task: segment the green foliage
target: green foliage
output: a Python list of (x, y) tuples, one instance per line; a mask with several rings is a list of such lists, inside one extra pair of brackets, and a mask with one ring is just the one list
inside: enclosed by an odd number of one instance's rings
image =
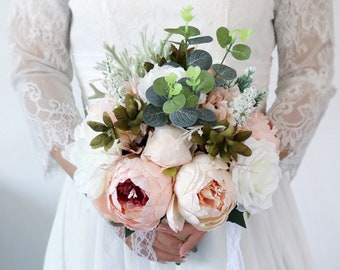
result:
[(112, 146), (114, 142), (118, 137), (119, 139), (119, 133), (115, 127), (111, 119), (111, 118), (107, 112), (103, 112), (103, 121), (104, 123), (93, 121), (88, 121), (87, 123), (91, 129), (97, 132), (100, 132), (100, 134), (96, 136), (91, 140), (90, 145), (93, 149), (95, 149), (103, 147), (105, 151), (108, 151)]
[(243, 212), (240, 211), (235, 208), (229, 213), (228, 219), (227, 221), (235, 223), (245, 228), (246, 228), (246, 225), (244, 217)]
[(220, 122), (214, 127), (208, 125), (204, 125), (200, 131), (195, 131), (192, 135), (192, 142), (196, 144), (204, 146), (209, 156), (213, 159), (219, 156), (224, 162), (229, 162), (231, 158), (237, 161), (237, 155), (250, 156), (252, 152), (250, 148), (242, 143), (251, 136), (251, 131), (245, 131), (237, 132), (237, 128), (234, 126), (230, 126), (227, 120)]
[(113, 111), (117, 120), (114, 124), (115, 127), (125, 131), (131, 131), (134, 135), (139, 136), (141, 133), (140, 125), (144, 122), (142, 117), (144, 109), (146, 105), (142, 100), (137, 97), (134, 97), (128, 94), (125, 97), (125, 106), (119, 106)]

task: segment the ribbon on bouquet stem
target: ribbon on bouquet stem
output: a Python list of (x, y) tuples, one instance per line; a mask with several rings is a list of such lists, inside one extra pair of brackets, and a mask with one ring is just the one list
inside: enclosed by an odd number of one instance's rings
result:
[(227, 259), (226, 270), (245, 270), (245, 266), (241, 249), (240, 243), (242, 235), (242, 227), (235, 223), (230, 222), (226, 222), (226, 233), (227, 255)]

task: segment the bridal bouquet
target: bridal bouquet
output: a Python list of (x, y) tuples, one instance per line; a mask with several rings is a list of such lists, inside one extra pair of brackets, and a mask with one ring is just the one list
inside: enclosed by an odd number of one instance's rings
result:
[[(144, 45), (145, 53), (133, 58), (125, 51), (118, 55), (114, 46), (105, 45), (108, 57), (97, 66), (103, 73), (103, 91), (92, 85), (95, 94), (91, 98), (86, 118), (75, 130), (75, 141), (64, 151), (64, 156), (78, 167), (74, 176), (76, 185), (91, 199), (98, 211), (114, 223), (118, 223), (133, 231), (150, 231), (161, 222), (167, 222), (174, 231), (181, 230), (187, 221), (200, 230), (209, 231), (229, 220), (245, 226), (244, 213), (253, 214), (270, 207), (272, 194), (276, 190), (280, 176), (278, 140), (275, 129), (265, 115), (258, 111), (257, 107), (266, 94), (252, 86), (254, 71), (251, 67), (239, 77), (233, 68), (223, 64), (228, 54), (241, 61), (248, 59), (251, 53), (250, 47), (242, 43), (252, 34), (250, 30), (232, 30), (222, 27), (216, 30), (217, 41), (226, 55), (220, 63), (213, 64), (212, 57), (207, 51), (196, 49), (196, 45), (214, 41), (210, 36), (200, 36), (200, 30), (188, 24), (193, 19), (192, 8), (188, 7), (181, 12), (186, 25), (173, 29), (165, 29), (170, 35), (162, 44), (160, 52), (156, 54), (150, 48), (155, 47)], [(182, 37), (180, 41), (168, 41), (175, 35)]]

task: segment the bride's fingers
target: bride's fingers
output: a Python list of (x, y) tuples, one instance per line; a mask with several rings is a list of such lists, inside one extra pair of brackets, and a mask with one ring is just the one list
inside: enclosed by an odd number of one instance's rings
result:
[(154, 240), (153, 246), (154, 250), (156, 247), (158, 250), (162, 250), (165, 251), (170, 254), (178, 256), (180, 255), (180, 247), (181, 247), (183, 243), (178, 239), (170, 234), (158, 231), (156, 235), (155, 242)]
[(183, 258), (177, 254), (178, 255), (171, 254), (164, 250), (159, 249), (156, 247), (154, 247), (154, 250), (157, 256), (158, 263), (159, 262), (164, 262), (162, 263), (169, 262), (179, 262), (177, 263), (183, 262)]

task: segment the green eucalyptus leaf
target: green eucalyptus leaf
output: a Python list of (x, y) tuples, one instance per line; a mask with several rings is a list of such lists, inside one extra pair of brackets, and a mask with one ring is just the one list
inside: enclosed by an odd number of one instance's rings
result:
[(146, 92), (146, 97), (149, 102), (154, 105), (158, 107), (162, 107), (164, 103), (167, 99), (165, 96), (161, 96), (157, 94), (152, 86), (148, 88)]
[(200, 37), (192, 38), (188, 40), (189, 45), (195, 45), (200, 44), (209, 43), (213, 41), (213, 38), (209, 36), (202, 36)]
[(186, 127), (191, 126), (195, 124), (198, 118), (198, 112), (196, 108), (187, 108), (185, 107), (169, 115), (170, 121), (175, 125), (181, 127)]
[(88, 121), (87, 123), (90, 127), (93, 130), (97, 132), (104, 132), (108, 130), (108, 127), (102, 123), (94, 121)]
[(232, 54), (235, 59), (240, 60), (245, 60), (249, 59), (250, 55), (251, 55), (251, 51), (250, 47), (244, 44), (237, 44), (233, 46), (231, 54)]
[(213, 76), (207, 71), (206, 70), (202, 70), (199, 76), (200, 83), (196, 89), (197, 92), (204, 93), (209, 93), (215, 86), (215, 80)]
[(223, 48), (226, 48), (228, 44), (230, 44), (232, 41), (232, 37), (230, 36), (230, 32), (227, 28), (223, 27), (221, 27), (217, 29), (216, 34), (219, 45)]
[(163, 111), (167, 114), (173, 113), (174, 112), (184, 107), (185, 103), (186, 103), (186, 99), (184, 95), (182, 94), (178, 94), (180, 95), (175, 96), (170, 100), (166, 101), (163, 105)]
[(169, 87), (167, 82), (166, 81), (164, 77), (159, 77), (161, 78), (157, 78), (153, 83), (153, 87), (155, 92), (160, 96), (165, 96), (167, 95), (169, 91)]
[(185, 107), (196, 107), (199, 101), (199, 97), (194, 94), (190, 94), (192, 95), (186, 96), (186, 100)]
[(143, 113), (143, 122), (150, 126), (155, 127), (163, 126), (164, 125), (168, 123), (167, 115), (164, 113), (162, 108), (161, 107), (157, 107), (151, 104), (148, 104), (144, 110)]
[(217, 119), (215, 113), (208, 109), (202, 108), (198, 108), (198, 118), (202, 121), (208, 124), (212, 124), (216, 123)]
[(222, 78), (225, 80), (232, 80), (236, 78), (237, 76), (237, 75), (236, 71), (232, 68), (225, 65), (215, 64), (213, 66), (212, 64), (212, 69)]
[(203, 70), (208, 70), (211, 66), (212, 62), (212, 58), (210, 54), (207, 52), (203, 50), (194, 50), (193, 52), (188, 55), (188, 66), (198, 66)]

